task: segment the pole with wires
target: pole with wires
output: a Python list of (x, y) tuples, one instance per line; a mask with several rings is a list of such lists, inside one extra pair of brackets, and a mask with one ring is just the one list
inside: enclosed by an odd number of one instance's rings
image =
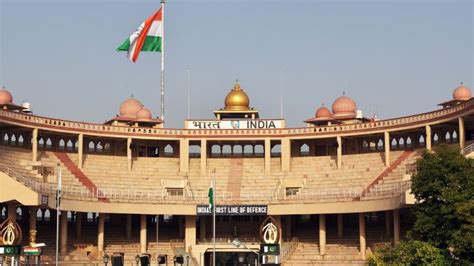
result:
[(60, 210), (61, 199), (62, 179), (62, 173), (60, 164), (58, 162), (57, 167), (57, 181), (56, 202), (56, 244), (55, 259), (56, 265), (59, 265), (59, 230)]

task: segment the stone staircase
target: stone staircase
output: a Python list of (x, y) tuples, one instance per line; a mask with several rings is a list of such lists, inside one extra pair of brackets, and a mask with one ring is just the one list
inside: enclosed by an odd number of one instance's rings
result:
[(103, 195), (93, 181), (88, 178), (81, 169), (79, 169), (66, 153), (58, 152), (54, 152), (54, 154), (68, 170), (71, 173), (75, 176), (77, 180), (91, 192), (93, 193), (97, 193), (98, 196), (99, 194), (99, 200), (103, 202), (109, 202), (109, 200), (104, 196)]
[(333, 244), (326, 244), (326, 254), (319, 254), (319, 244), (308, 242), (299, 242), (290, 256), (282, 265), (287, 266), (321, 265), (364, 265), (367, 263), (360, 258), (357, 246), (348, 246)]
[(227, 185), (227, 190), (228, 192), (233, 194), (235, 198), (240, 197), (242, 182), (243, 162), (242, 158), (236, 158), (232, 160), (231, 161), (230, 168)]
[(375, 187), (378, 184), (383, 181), (383, 179), (390, 175), (393, 171), (409, 158), (414, 152), (413, 150), (406, 150), (393, 162), (381, 173), (370, 182), (362, 192), (362, 195), (366, 195), (370, 193), (371, 189)]

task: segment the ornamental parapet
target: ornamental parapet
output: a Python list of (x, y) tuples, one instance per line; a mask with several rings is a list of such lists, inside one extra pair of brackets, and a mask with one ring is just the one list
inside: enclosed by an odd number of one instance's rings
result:
[(159, 128), (132, 127), (108, 125), (64, 120), (44, 117), (21, 113), (4, 110), (0, 110), (0, 120), (21, 126), (68, 133), (110, 136), (125, 137), (152, 137), (175, 138), (224, 137), (240, 137), (244, 138), (255, 137), (280, 137), (284, 136), (288, 137), (305, 135), (309, 136), (345, 134), (355, 134), (373, 132), (385, 130), (395, 130), (410, 127), (415, 127), (423, 125), (456, 118), (470, 113), (474, 111), (474, 98), (465, 102), (452, 107), (442, 109), (426, 113), (403, 117), (357, 124), (337, 125), (332, 125), (298, 128), (270, 129), (223, 129), (215, 130), (209, 129), (205, 130), (187, 129)]

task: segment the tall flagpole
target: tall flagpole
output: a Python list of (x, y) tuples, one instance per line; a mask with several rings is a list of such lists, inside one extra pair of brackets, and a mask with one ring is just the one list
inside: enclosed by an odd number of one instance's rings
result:
[(56, 242), (55, 259), (56, 265), (59, 265), (59, 230), (60, 210), (61, 199), (62, 181), (62, 173), (60, 164), (58, 162), (57, 167), (57, 181), (56, 202)]
[(163, 27), (162, 31), (163, 37), (162, 36), (161, 51), (161, 118), (164, 122), (165, 118), (164, 97), (165, 97), (164, 90), (164, 75), (165, 67), (164, 63), (165, 41), (165, 28), (164, 24), (165, 18), (165, 12), (164, 8), (165, 0), (161, 0), (162, 20), (162, 27)]
[(216, 210), (215, 212), (217, 204), (216, 206), (215, 196), (217, 191), (216, 188), (217, 188), (216, 183), (216, 172), (214, 168), (213, 173), (213, 191), (212, 195), (213, 199), (213, 240), (213, 266), (216, 266)]

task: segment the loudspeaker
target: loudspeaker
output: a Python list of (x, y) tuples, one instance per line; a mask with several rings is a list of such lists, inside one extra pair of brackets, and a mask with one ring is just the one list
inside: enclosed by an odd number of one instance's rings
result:
[(112, 266), (124, 266), (124, 260), (123, 255), (119, 254), (113, 254), (111, 258), (111, 262)]
[(159, 255), (158, 258), (158, 264), (166, 264), (166, 256), (164, 255)]

